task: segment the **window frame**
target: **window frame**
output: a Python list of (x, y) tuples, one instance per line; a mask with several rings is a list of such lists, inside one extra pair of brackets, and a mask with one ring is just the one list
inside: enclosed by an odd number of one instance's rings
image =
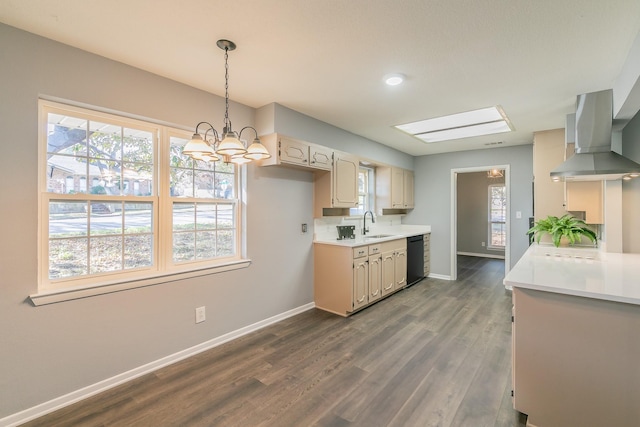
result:
[[(504, 213), (505, 221), (492, 221), (492, 197), (493, 199), (492, 189), (496, 187), (502, 187), (503, 189), (505, 200), (506, 198), (506, 183), (497, 183), (495, 184), (488, 184), (488, 207), (487, 211), (488, 217), (488, 236), (487, 249), (491, 250), (495, 250), (504, 251), (506, 247), (506, 221), (507, 209), (506, 202), (503, 209)], [(504, 240), (505, 244), (503, 245), (493, 245), (492, 240), (493, 236), (492, 227), (493, 224), (502, 224), (504, 231), (505, 236)]]
[[(233, 204), (234, 220), (233, 228), (235, 236), (233, 257), (213, 258), (178, 263), (173, 262), (172, 211), (173, 203), (191, 200), (207, 203), (218, 199), (198, 198), (185, 199), (170, 196), (170, 137), (175, 136), (189, 140), (192, 135), (189, 131), (156, 123), (152, 121), (133, 118), (126, 115), (109, 113), (94, 109), (40, 99), (38, 103), (38, 194), (38, 292), (29, 297), (35, 305), (39, 305), (147, 286), (185, 278), (249, 267), (251, 260), (243, 258), (243, 207), (247, 205), (240, 199), (244, 193), (241, 168), (233, 164), (234, 183), (236, 192), (233, 199), (224, 199), (225, 204)], [(138, 196), (129, 193), (118, 195), (91, 194), (88, 187), (86, 193), (69, 194), (49, 192), (47, 187), (48, 113), (60, 113), (78, 116), (88, 120), (105, 120), (118, 125), (152, 130), (154, 140), (152, 195)], [(153, 243), (151, 266), (56, 279), (49, 279), (49, 203), (54, 200), (71, 201), (76, 200), (110, 202), (127, 201), (151, 203), (152, 221), (151, 232)], [(88, 186), (90, 179), (86, 177)]]
[[(374, 203), (375, 199), (374, 195), (375, 193), (375, 169), (361, 165), (358, 169), (358, 180), (361, 173), (366, 175), (366, 192), (360, 192), (358, 187), (358, 206), (354, 208), (350, 208), (350, 215), (363, 215), (367, 211), (374, 211), (375, 209)], [(364, 204), (359, 203), (361, 198), (364, 198)]]

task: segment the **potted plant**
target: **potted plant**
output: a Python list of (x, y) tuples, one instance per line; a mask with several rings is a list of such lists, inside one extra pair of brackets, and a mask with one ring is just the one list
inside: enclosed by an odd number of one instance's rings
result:
[(587, 224), (582, 220), (576, 218), (568, 214), (566, 214), (559, 218), (555, 216), (549, 216), (545, 219), (537, 221), (527, 232), (532, 242), (535, 237), (537, 243), (539, 243), (541, 238), (544, 234), (549, 234), (555, 246), (559, 247), (563, 236), (572, 245), (581, 241), (583, 236), (587, 238), (594, 244), (597, 242), (597, 237), (594, 231), (588, 228)]

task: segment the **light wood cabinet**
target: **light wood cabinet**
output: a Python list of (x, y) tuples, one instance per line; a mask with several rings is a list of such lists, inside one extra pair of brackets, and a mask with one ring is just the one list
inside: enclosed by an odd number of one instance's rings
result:
[(333, 163), (333, 150), (328, 148), (314, 145), (309, 146), (309, 162), (311, 167), (316, 169), (331, 170)]
[(603, 181), (595, 181), (553, 182), (550, 177), (550, 172), (574, 154), (574, 143), (565, 143), (565, 133), (563, 128), (553, 130), (534, 133), (533, 161), (534, 173), (534, 217), (536, 221), (546, 218), (548, 215), (561, 216), (569, 212), (585, 212), (585, 221), (589, 224), (602, 224), (604, 220), (603, 207)]
[(275, 133), (259, 137), (272, 156), (271, 158), (260, 161), (260, 166), (268, 166), (279, 165), (314, 170), (332, 170), (332, 150), (325, 147)]
[(414, 192), (415, 192), (414, 185), (414, 172), (410, 170), (404, 170), (403, 178), (404, 207), (408, 209), (412, 209), (415, 207), (415, 203)]
[(384, 214), (386, 210), (410, 209), (414, 208), (414, 174), (412, 171), (393, 167), (378, 167), (376, 170), (376, 209), (378, 214)]
[(369, 260), (368, 255), (360, 258), (354, 259), (353, 280), (353, 290), (352, 305), (354, 311), (364, 306), (368, 303), (369, 293)]
[[(604, 181), (572, 181), (570, 182), (565, 182), (565, 209), (570, 212), (585, 212), (585, 222), (588, 224), (604, 224)], [(575, 144), (568, 143), (565, 152), (565, 159), (572, 157), (575, 151)]]
[(403, 289), (407, 284), (407, 255), (406, 244), (404, 249), (400, 249), (396, 250), (395, 254), (394, 263), (394, 285), (396, 290)]
[(334, 152), (333, 183), (333, 189), (334, 193), (333, 202), (333, 207), (356, 207), (358, 204), (358, 178), (359, 162), (358, 158), (344, 153)]
[[(385, 297), (402, 288), (406, 285), (406, 239), (399, 239), (380, 243), (356, 247), (320, 244), (314, 244), (314, 300), (317, 308), (343, 316), (347, 316)], [(387, 279), (391, 285), (386, 284)]]
[(382, 294), (382, 260), (381, 255), (375, 255), (369, 257), (369, 303), (376, 301), (381, 298)]
[(640, 358), (640, 340), (637, 333), (640, 328), (640, 306), (630, 304), (513, 287), (514, 314), (513, 331), (513, 403), (516, 410), (528, 415), (528, 425), (547, 426), (637, 426), (640, 413), (638, 405), (640, 401), (640, 370), (637, 363)]
[(333, 151), (333, 168), (331, 172), (320, 172), (315, 174), (314, 179), (314, 217), (321, 217), (327, 214), (348, 216), (350, 208), (357, 207), (358, 203), (358, 189), (357, 184), (359, 165), (359, 158), (342, 152)]
[(430, 273), (430, 234), (426, 234), (423, 236), (424, 252), (424, 277), (428, 277)]

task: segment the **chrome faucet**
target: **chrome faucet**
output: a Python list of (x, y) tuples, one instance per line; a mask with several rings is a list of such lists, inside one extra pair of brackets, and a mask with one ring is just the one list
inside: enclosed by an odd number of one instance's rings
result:
[(371, 216), (371, 219), (372, 223), (375, 223), (375, 219), (372, 211), (366, 211), (363, 216), (363, 225), (362, 234), (365, 235), (369, 230), (366, 226), (366, 218), (368, 212)]

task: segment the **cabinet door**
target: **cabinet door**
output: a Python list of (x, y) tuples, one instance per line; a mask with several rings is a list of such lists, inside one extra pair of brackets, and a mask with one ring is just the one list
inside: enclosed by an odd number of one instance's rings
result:
[(333, 207), (356, 207), (358, 202), (357, 180), (358, 176), (359, 162), (357, 158), (337, 152), (334, 155), (333, 184)]
[(298, 141), (282, 137), (279, 142), (279, 154), (281, 162), (286, 163), (308, 166), (309, 162), (309, 146), (300, 141)]
[(400, 289), (404, 287), (407, 283), (406, 279), (407, 265), (407, 254), (406, 250), (402, 250), (395, 253), (394, 264), (394, 279), (395, 289)]
[(392, 169), (391, 186), (391, 198), (392, 208), (404, 208), (404, 169), (394, 168)]
[(382, 259), (380, 255), (377, 255), (369, 257), (369, 302), (373, 302), (381, 298), (382, 294)]
[(580, 181), (576, 182), (565, 182), (566, 198), (566, 205), (565, 207), (567, 211), (585, 211), (585, 219), (588, 224), (600, 224), (604, 223), (603, 204), (603, 181)]
[(413, 171), (408, 170), (404, 170), (404, 203), (404, 208), (414, 208), (415, 205), (414, 200), (414, 175)]
[(310, 161), (309, 163), (310, 167), (314, 168), (327, 170), (331, 170), (333, 165), (332, 162), (333, 151), (324, 147), (312, 146), (309, 148), (310, 154)]
[(394, 251), (382, 253), (382, 296), (386, 295), (394, 291), (395, 287), (395, 262)]
[(368, 302), (368, 282), (369, 278), (368, 269), (368, 258), (363, 258), (354, 260), (353, 290), (353, 310), (357, 309), (367, 304)]

